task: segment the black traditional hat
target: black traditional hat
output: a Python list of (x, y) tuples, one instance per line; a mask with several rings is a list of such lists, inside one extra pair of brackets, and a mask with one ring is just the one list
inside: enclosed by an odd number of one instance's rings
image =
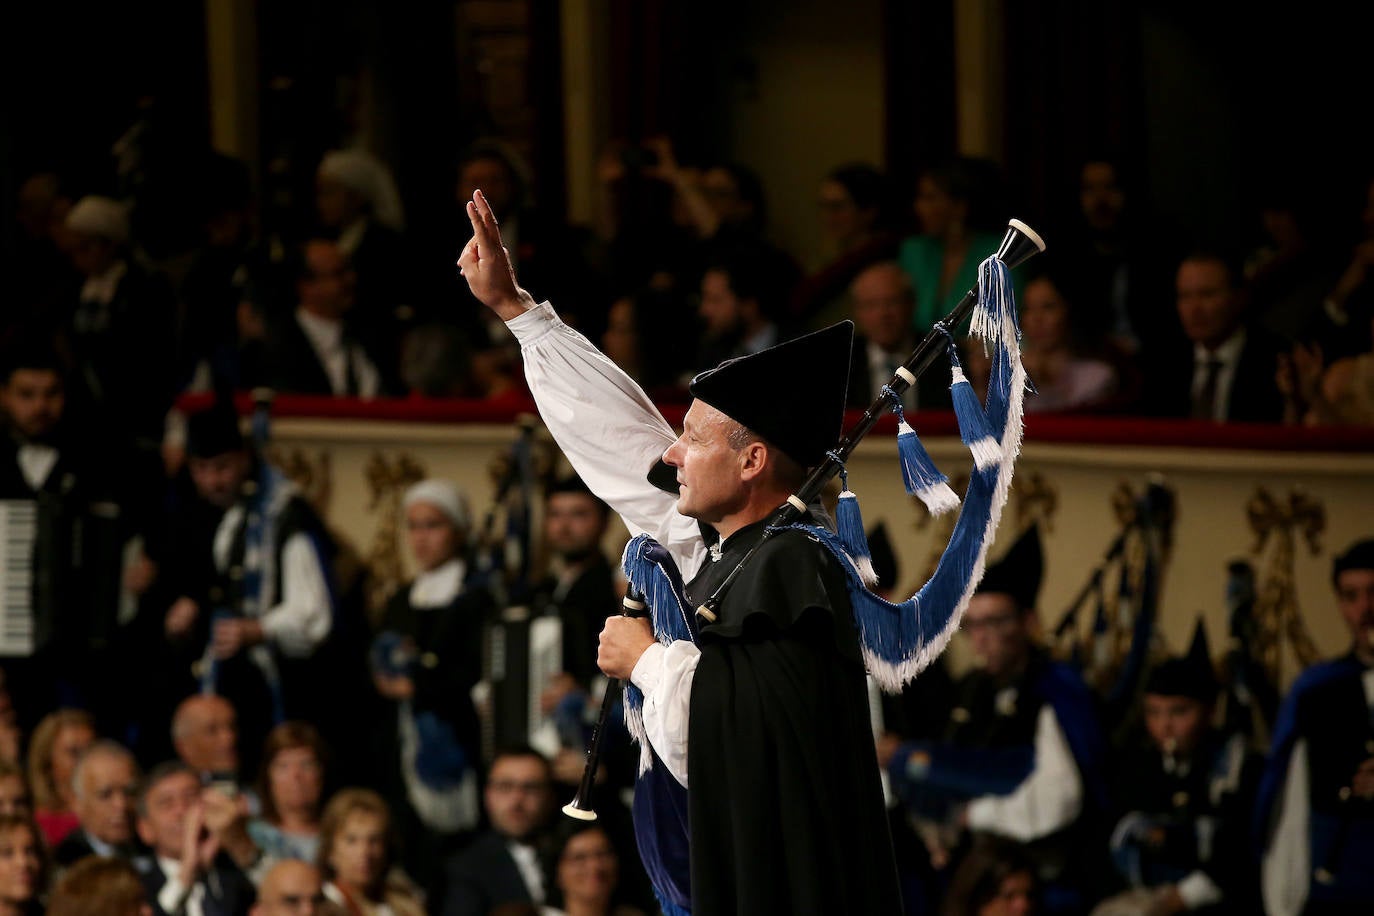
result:
[(805, 468), (816, 466), (824, 460), (825, 452), (836, 445), (842, 432), (853, 339), (853, 323), (847, 320), (752, 354), (725, 361), (715, 368), (698, 374), (689, 385), (691, 394), (749, 428)]
[(1158, 664), (1150, 673), (1146, 680), (1144, 692), (1161, 696), (1189, 697), (1203, 703), (1210, 703), (1215, 699), (1218, 686), (1210, 655), (1204, 622), (1200, 619), (1196, 623), (1193, 639), (1187, 655), (1180, 657), (1171, 657)]
[(241, 431), (237, 414), (228, 403), (218, 402), (210, 407), (191, 415), (187, 421), (187, 450), (190, 455), (200, 458), (210, 458), (244, 448), (245, 442)]
[(1003, 593), (1011, 596), (1023, 611), (1029, 611), (1035, 607), (1043, 575), (1043, 553), (1037, 524), (1032, 524), (1018, 539), (997, 563), (989, 564), (975, 593)]
[(1335, 585), (1341, 574), (1349, 570), (1374, 570), (1374, 539), (1355, 542), (1342, 554), (1333, 561), (1332, 577), (1333, 585)]

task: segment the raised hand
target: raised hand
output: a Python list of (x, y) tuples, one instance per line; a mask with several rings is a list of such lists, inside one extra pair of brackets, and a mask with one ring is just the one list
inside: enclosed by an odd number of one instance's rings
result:
[(505, 321), (515, 317), (535, 306), (533, 298), (518, 286), (507, 252), (503, 246), (496, 218), (482, 192), (477, 189), (472, 201), (467, 202), (466, 208), (473, 230), (473, 237), (464, 248), (457, 262), (461, 273), (475, 297)]

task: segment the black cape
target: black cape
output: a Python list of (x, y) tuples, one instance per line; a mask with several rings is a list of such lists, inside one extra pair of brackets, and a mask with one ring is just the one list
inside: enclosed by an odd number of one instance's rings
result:
[[(689, 728), (689, 784), (692, 908), (694, 916), (725, 914), (895, 914), (901, 912), (895, 867), (870, 723), (864, 670), (842, 571), (818, 542), (793, 529), (772, 537), (745, 568), (724, 598), (719, 620), (700, 630), (701, 656), (692, 687)], [(763, 533), (762, 521), (733, 534), (724, 544), (720, 560), (710, 561), (686, 589), (694, 605), (705, 599)]]

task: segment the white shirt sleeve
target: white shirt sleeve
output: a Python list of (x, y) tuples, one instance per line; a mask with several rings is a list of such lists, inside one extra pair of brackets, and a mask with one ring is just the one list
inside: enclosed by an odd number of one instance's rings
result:
[(266, 638), (277, 646), (285, 656), (304, 658), (313, 653), (329, 634), (332, 626), (331, 602), (326, 577), (313, 543), (307, 535), (298, 533), (287, 539), (282, 551), (282, 601), (261, 615), (260, 621)]
[(562, 322), (547, 301), (506, 323), (521, 345), (526, 379), (542, 418), (553, 437), (585, 484), (621, 516), (632, 535), (646, 532), (671, 552), (685, 580), (691, 579), (705, 558), (705, 547), (696, 521), (676, 512), (676, 497), (655, 488), (645, 476), (677, 436), (640, 387), (583, 336)]
[(994, 833), (1024, 842), (1046, 836), (1068, 825), (1078, 816), (1083, 804), (1083, 787), (1074, 758), (1051, 706), (1047, 703), (1040, 709), (1034, 741), (1034, 770), (1013, 792), (1003, 796), (984, 796), (970, 801), (967, 811), (968, 827)]
[(1300, 739), (1293, 748), (1284, 785), (1276, 805), (1278, 814), (1271, 837), (1261, 860), (1261, 889), (1265, 912), (1273, 916), (1297, 916), (1304, 908), (1308, 891), (1308, 881), (1311, 868), (1309, 838), (1309, 781), (1306, 742)]
[(654, 644), (640, 657), (631, 675), (631, 680), (644, 694), (642, 714), (646, 734), (661, 762), (684, 788), (688, 788), (687, 756), (688, 752), (688, 719), (692, 683), (701, 652), (691, 641), (677, 640), (666, 646)]

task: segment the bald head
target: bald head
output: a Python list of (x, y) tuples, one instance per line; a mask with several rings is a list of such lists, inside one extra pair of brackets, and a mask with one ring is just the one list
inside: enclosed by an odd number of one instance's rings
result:
[(858, 334), (888, 351), (899, 349), (910, 333), (914, 299), (909, 277), (898, 263), (889, 261), (873, 264), (859, 273), (851, 283), (850, 292), (854, 320)]
[(233, 708), (224, 698), (213, 695), (197, 695), (188, 698), (179, 705), (173, 718), (172, 738), (178, 757), (191, 769), (200, 772), (232, 773), (238, 770), (236, 714)]
[(283, 860), (271, 868), (264, 878), (258, 892), (258, 901), (250, 912), (250, 916), (311, 916), (324, 912), (325, 900), (321, 873), (313, 865), (297, 860)]

